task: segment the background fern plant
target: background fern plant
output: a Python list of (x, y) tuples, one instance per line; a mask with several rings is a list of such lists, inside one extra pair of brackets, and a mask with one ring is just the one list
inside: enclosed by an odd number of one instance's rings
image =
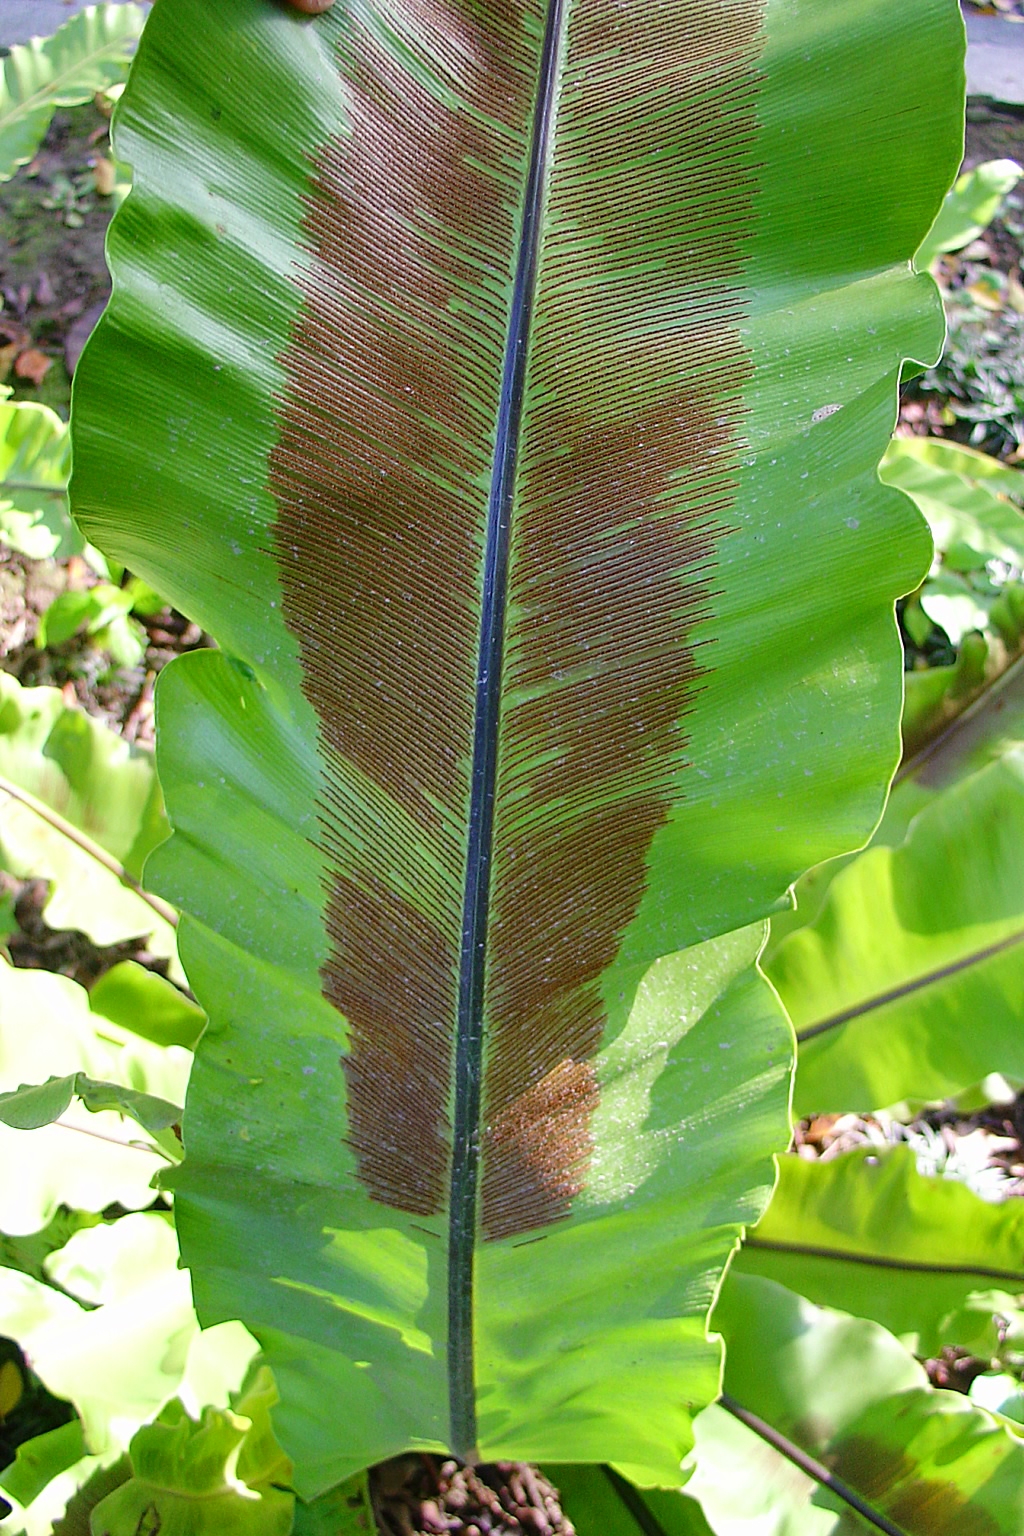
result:
[[(61, 1007), (98, 1013), (116, 1051), (100, 1062), (88, 1030), (43, 1072), (13, 1068), (0, 1116), (59, 1139), (69, 1113), (137, 1113), (147, 1180), (158, 1161), (204, 1331), (186, 1303), (165, 1207), (61, 1232), (11, 1263), (10, 1327), (46, 1384), (75, 1401), (76, 1416), (3, 1475), (32, 1532), (76, 1482), (94, 1532), (120, 1536), (151, 1517), (192, 1530), (368, 1529), (367, 1466), (408, 1450), (543, 1461), (581, 1532), (743, 1530), (1021, 1530), (1021, 1454), (1009, 1416), (934, 1389), (914, 1358), (972, 1329), (1008, 1357), (1023, 1260), (1009, 1207), (966, 1262), (951, 1260), (946, 1194), (896, 1150), (873, 1175), (864, 1159), (790, 1174), (722, 1288), (736, 1240), (763, 1214), (789, 1130), (791, 1025), (756, 960), (786, 887), (811, 865), (805, 906), (774, 934), (767, 968), (809, 1042), (796, 1077), (802, 1106), (828, 1108), (816, 1063), (881, 1010), (895, 1063), (944, 1033), (932, 972), (955, 959), (957, 987), (991, 983), (984, 964), (1015, 953), (1014, 821), (1005, 821), (1006, 877), (961, 875), (986, 910), (890, 926), (883, 973), (850, 999), (816, 996), (821, 945), (856, 946), (856, 927), (831, 917), (847, 890), (883, 877), (898, 915), (949, 851), (942, 827), (965, 822), (1016, 795), (1014, 754), (993, 744), (933, 802), (911, 769), (876, 846), (831, 881), (816, 866), (868, 835), (898, 753), (899, 657), (891, 604), (925, 576), (928, 542), (910, 502), (878, 481), (902, 358), (934, 359), (942, 334), (935, 286), (909, 265), (957, 165), (960, 28), (955, 6), (923, 0), (911, 19), (871, 0), (660, 7), (354, 5), (305, 21), (261, 0), (159, 0), (120, 113), (117, 146), (136, 182), (110, 238), (117, 294), (76, 381), (74, 509), (85, 536), (218, 636), (222, 648), (178, 660), (160, 682), (160, 772), (174, 834), (146, 866), (146, 882), (181, 911), (180, 956), (210, 1020), (192, 1063), (197, 1011), (129, 971), (90, 1001), (63, 987)], [(142, 1307), (160, 1366), (128, 1411), (54, 1346), (122, 1296), (124, 1264), (146, 1251), (175, 1304)], [(54, 780), (40, 781), (17, 812), (96, 863), (112, 837)], [(873, 1058), (843, 1076), (843, 1106), (871, 1110), (916, 1086)], [(121, 830), (104, 868), (127, 901), (140, 843)], [(879, 1231), (895, 1193), (911, 1213), (887, 1252)], [(35, 1222), (100, 1203), (55, 1191)], [(984, 1070), (1014, 1072), (996, 1027)], [(185, 1069), (184, 1162), (173, 1129)]]

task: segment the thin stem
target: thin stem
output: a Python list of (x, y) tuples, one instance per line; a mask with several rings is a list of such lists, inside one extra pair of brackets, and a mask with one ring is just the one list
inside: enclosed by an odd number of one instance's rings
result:
[(66, 499), (67, 487), (41, 484), (29, 481), (5, 480), (0, 487), (1, 493), (27, 493), (37, 496), (58, 499)]
[(993, 706), (1000, 697), (1015, 686), (1018, 681), (1024, 681), (1024, 656), (1019, 656), (990, 683), (931, 740), (927, 742), (910, 758), (900, 764), (893, 782), (894, 787), (908, 777), (912, 777), (934, 756), (941, 752), (949, 740), (970, 726), (975, 719)]
[(763, 1239), (751, 1236), (744, 1241), (744, 1248), (793, 1254), (898, 1271), (947, 1275), (964, 1275), (1011, 1281), (1024, 1287), (1024, 1273), (984, 1266), (949, 1264), (893, 1258), (833, 1249), (827, 1247)]
[(116, 877), (122, 885), (131, 891), (165, 921), (176, 928), (179, 920), (177, 911), (168, 903), (150, 893), (108, 852), (50, 808), (0, 774), (0, 791), (25, 806)]
[(756, 1415), (747, 1410), (728, 1394), (723, 1393), (718, 1401), (722, 1407), (812, 1479), (825, 1487), (875, 1528), (889, 1536), (907, 1536), (906, 1532), (870, 1506), (852, 1489), (821, 1464)]
[(164, 1158), (170, 1166), (174, 1166), (174, 1159), (158, 1145), (139, 1141), (124, 1141), (80, 1125), (66, 1122), (60, 1118), (49, 1123), (58, 1128), (70, 1131), (126, 1149), (153, 1154)]
[(1015, 947), (1024, 941), (1024, 930), (1020, 930), (999, 941), (962, 957), (958, 960), (883, 992), (872, 996), (796, 1033), (797, 1043), (803, 1043), (888, 1004), (901, 999), (958, 974)]

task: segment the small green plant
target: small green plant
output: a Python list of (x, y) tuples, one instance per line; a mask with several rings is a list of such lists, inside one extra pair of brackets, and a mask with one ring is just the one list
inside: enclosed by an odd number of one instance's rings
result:
[[(140, 5), (105, 3), (87, 6), (71, 18), (49, 39), (34, 38), (30, 43), (13, 47), (3, 61), (0, 85), (0, 182), (10, 178), (18, 166), (30, 160), (45, 136), (55, 108), (83, 103), (96, 94), (122, 84), (147, 15)], [(69, 217), (74, 215), (73, 203), (69, 208)]]
[(67, 425), (51, 409), (33, 402), (12, 402), (9, 389), (0, 385), (0, 542), (31, 558), (66, 556), (84, 549), (84, 543), (70, 519), (67, 502), (67, 483), (70, 467), (70, 443)]

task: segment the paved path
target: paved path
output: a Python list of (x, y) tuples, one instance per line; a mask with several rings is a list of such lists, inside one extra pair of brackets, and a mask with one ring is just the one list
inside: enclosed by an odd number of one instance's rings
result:
[(49, 36), (67, 19), (86, 4), (88, 0), (70, 0), (70, 4), (62, 0), (0, 0), (0, 48), (27, 41), (32, 36)]
[(1014, 104), (1024, 104), (1024, 23), (1016, 23), (989, 16), (968, 13), (966, 18), (968, 39), (967, 66), (968, 94)]

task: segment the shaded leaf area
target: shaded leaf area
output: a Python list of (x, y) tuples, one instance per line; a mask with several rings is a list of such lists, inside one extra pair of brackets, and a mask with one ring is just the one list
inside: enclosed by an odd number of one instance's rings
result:
[(91, 1536), (91, 1515), (96, 1505), (124, 1483), (131, 1474), (131, 1464), (126, 1452), (107, 1466), (100, 1465), (91, 1470), (67, 1501), (64, 1508), (53, 1521), (52, 1536)]
[(550, 1468), (558, 1483), (562, 1505), (571, 1519), (577, 1536), (712, 1536), (712, 1530), (698, 1502), (687, 1494), (634, 1487), (611, 1467), (579, 1466)]
[(1024, 1288), (1024, 1200), (987, 1203), (955, 1180), (922, 1177), (910, 1148), (855, 1151), (824, 1163), (787, 1157), (780, 1160), (780, 1180), (769, 1209), (733, 1263), (737, 1274), (758, 1275), (780, 1283), (820, 1305), (830, 1305), (881, 1324), (917, 1355), (935, 1356), (945, 1345), (966, 1345), (995, 1352), (992, 1317), (999, 1304), (989, 1305), (986, 1340), (976, 1320), (967, 1338), (962, 1311), (977, 1293), (1002, 1292), (1006, 1303)]
[[(725, 1392), (830, 1470), (906, 1536), (1017, 1536), (1024, 1521), (1024, 1446), (1000, 1424), (974, 1407), (960, 1394), (933, 1391), (921, 1367), (890, 1334), (873, 1322), (818, 1307), (771, 1281), (736, 1274), (728, 1281), (714, 1316), (727, 1341)], [(687, 1487), (700, 1500), (715, 1536), (751, 1536), (766, 1529), (784, 1529), (793, 1536), (836, 1536), (871, 1529), (834, 1494), (798, 1469), (719, 1406), (712, 1406), (696, 1420), (696, 1472)]]
[(534, 1467), (524, 1463), (504, 1462), (470, 1468), (429, 1456), (408, 1455), (386, 1462), (346, 1483), (311, 1505), (296, 1504), (294, 1536), (358, 1536), (379, 1531), (384, 1536), (549, 1536), (712, 1536), (697, 1501), (679, 1493), (635, 1487), (611, 1467), (588, 1465)]
[(1024, 841), (1024, 752), (1015, 749), (952, 788), (920, 812), (898, 848), (873, 847), (836, 875), (815, 921), (787, 936), (766, 965), (796, 1027), (800, 1051), (794, 1106), (797, 1113), (876, 1108), (909, 1099), (941, 1099), (968, 1088), (993, 1071), (1024, 1079), (1024, 1039), (1017, 1025), (1024, 1009), (1024, 869), (1019, 852)]

